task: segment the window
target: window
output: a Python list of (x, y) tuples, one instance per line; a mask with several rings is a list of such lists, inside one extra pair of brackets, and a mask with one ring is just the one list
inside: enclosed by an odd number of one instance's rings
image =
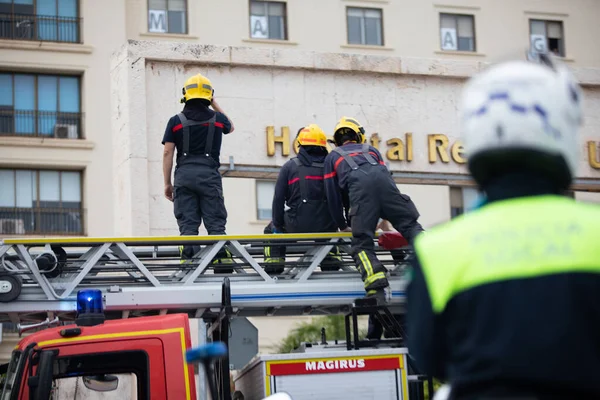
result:
[(348, 44), (383, 46), (382, 11), (381, 9), (372, 9), (348, 7), (347, 10), (347, 18)]
[[(112, 352), (107, 352), (106, 347), (112, 347), (105, 342), (101, 352), (92, 353), (93, 348), (87, 347), (88, 353), (77, 354), (58, 357), (53, 364), (53, 380), (54, 398), (60, 399), (65, 398), (72, 398), (83, 399), (94, 398), (127, 400), (150, 398), (150, 391), (152, 387), (158, 392), (167, 388), (161, 381), (150, 382), (149, 369), (150, 362), (148, 354), (141, 350)], [(153, 341), (140, 342), (140, 346), (151, 345)]]
[(257, 220), (261, 220), (270, 221), (272, 217), (272, 203), (274, 194), (275, 182), (271, 181), (257, 181), (256, 184), (257, 206)]
[(32, 170), (0, 169), (0, 231), (0, 235), (47, 234), (83, 234), (83, 218), (81, 180), (81, 173), (77, 171)]
[(449, 14), (441, 13), (440, 18), (441, 50), (458, 51), (465, 51), (476, 52), (476, 47), (475, 38), (474, 19), (474, 15), (467, 15)]
[(51, 137), (65, 139), (76, 139), (81, 137), (82, 117), (80, 110), (80, 77), (69, 76), (22, 74), (0, 73), (0, 135), (18, 135)]
[(18, 374), (19, 370), (23, 365), (23, 360), (21, 351), (17, 350), (13, 350), (10, 362), (5, 372), (0, 374), (1, 379), (0, 380), (0, 397), (3, 399), (10, 399), (12, 394), (14, 398), (13, 388), (19, 387)]
[(81, 20), (79, 16), (79, 0), (0, 0), (0, 38), (19, 40), (34, 40), (60, 42), (80, 43), (80, 30)]
[(73, 377), (66, 377), (54, 379), (53, 384), (53, 390), (54, 398), (67, 398), (75, 394), (75, 399), (92, 399), (97, 398), (100, 391), (102, 394), (102, 399), (127, 400), (137, 400), (137, 376), (133, 373), (121, 373), (119, 374), (110, 374), (93, 376)]
[(469, 187), (450, 187), (450, 196), (451, 218), (454, 218), (476, 207), (480, 195), (476, 188)]
[(281, 2), (261, 1), (256, 1), (250, 0), (250, 37), (256, 39), (270, 39), (287, 40), (286, 13), (286, 3)]
[(148, 31), (158, 33), (168, 33), (187, 34), (187, 0), (148, 0)]
[(530, 20), (530, 36), (531, 46), (535, 51), (544, 52), (548, 50), (558, 56), (565, 57), (563, 26), (562, 21)]

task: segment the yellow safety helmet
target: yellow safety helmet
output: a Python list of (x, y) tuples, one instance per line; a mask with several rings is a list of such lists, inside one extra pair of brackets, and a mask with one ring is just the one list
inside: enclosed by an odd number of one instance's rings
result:
[(310, 124), (299, 131), (298, 136), (298, 141), (301, 146), (316, 146), (327, 147), (327, 137), (323, 131), (318, 125), (314, 124)]
[(197, 74), (187, 79), (182, 90), (184, 96), (181, 100), (181, 103), (184, 103), (189, 100), (194, 99), (201, 99), (206, 100), (209, 104), (212, 102), (214, 91), (210, 80), (201, 74)]
[(365, 135), (365, 131), (359, 122), (355, 119), (343, 116), (338, 122), (335, 128), (334, 135), (334, 140), (337, 146), (344, 145), (341, 142), (341, 137), (345, 132), (348, 129), (355, 133), (357, 137), (357, 143), (365, 143), (366, 139)]

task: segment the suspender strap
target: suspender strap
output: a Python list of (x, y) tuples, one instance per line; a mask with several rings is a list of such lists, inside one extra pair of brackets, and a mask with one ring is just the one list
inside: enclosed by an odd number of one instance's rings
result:
[(190, 147), (190, 127), (204, 124), (208, 123), (208, 130), (206, 138), (206, 145), (204, 150), (204, 154), (209, 157), (211, 153), (215, 130), (216, 114), (208, 121), (191, 121), (187, 119), (183, 113), (176, 114), (181, 121), (183, 132), (183, 145), (182, 152), (185, 157), (189, 154)]
[(183, 134), (183, 146), (182, 151), (184, 156), (187, 156), (189, 152), (189, 140), (190, 142), (189, 124), (188, 126), (189, 121), (185, 116), (183, 113), (179, 113), (178, 116), (182, 124)]
[[(314, 162), (311, 165), (311, 167), (320, 168), (324, 168), (324, 163)], [(299, 167), (303, 166), (302, 162), (301, 161), (298, 157), (294, 157), (296, 158), (293, 158), (294, 163)]]
[(347, 152), (339, 147), (337, 147), (333, 150), (342, 156), (344, 160), (348, 163), (352, 170), (356, 170), (359, 168), (355, 161), (352, 158)]
[(210, 157), (212, 151), (212, 147), (214, 136), (215, 128), (216, 116), (216, 112), (208, 122), (208, 127), (206, 141), (205, 152), (206, 157)]
[(297, 157), (293, 159), (297, 167), (299, 181), (300, 191), (300, 195), (303, 202), (307, 202), (307, 197), (308, 191), (306, 185), (306, 169), (299, 158), (298, 159)]
[(369, 151), (369, 145), (365, 143), (362, 145), (362, 149), (363, 155), (366, 159), (371, 165), (378, 165), (378, 163), (372, 156)]
[(307, 181), (306, 176), (309, 169), (317, 169), (319, 170), (314, 172), (319, 175), (323, 174), (324, 163), (313, 162), (310, 167), (305, 166), (300, 160), (301, 159), (297, 158), (293, 158), (295, 164), (296, 164), (298, 171), (299, 182), (300, 188), (300, 194), (303, 202), (306, 202), (308, 198), (308, 194)]

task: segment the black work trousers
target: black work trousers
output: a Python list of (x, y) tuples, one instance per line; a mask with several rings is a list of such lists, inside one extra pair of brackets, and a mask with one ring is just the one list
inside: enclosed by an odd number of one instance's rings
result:
[[(264, 270), (269, 274), (280, 274), (284, 271), (285, 263), (285, 258), (286, 246), (282, 245), (272, 245), (267, 241), (263, 250), (264, 254), (265, 265)], [(264, 234), (273, 234), (273, 226), (272, 222), (264, 228)]]
[(350, 172), (348, 178), (348, 189), (350, 208), (348, 215), (352, 230), (352, 255), (359, 270), (367, 292), (383, 289), (389, 285), (386, 275), (386, 269), (377, 258), (374, 251), (374, 237), (376, 228), (380, 218), (387, 220), (406, 238), (411, 245), (415, 237), (424, 230), (418, 221), (419, 215), (415, 205), (408, 195), (401, 194), (386, 167), (382, 165), (363, 164), (357, 169)]
[[(174, 198), (174, 213), (179, 227), (180, 235), (185, 236), (198, 236), (199, 228), (203, 221), (209, 235), (225, 235), (227, 213), (224, 202), (221, 176), (215, 165), (204, 164), (213, 161), (191, 162), (178, 166), (175, 171)], [(185, 245), (181, 251), (181, 259), (190, 259), (200, 250), (200, 246)], [(223, 249), (217, 255), (216, 259), (220, 260), (230, 256), (227, 250)], [(230, 272), (223, 270), (219, 272)]]
[[(286, 246), (282, 245), (271, 245), (267, 242), (264, 249), (265, 265), (265, 271), (270, 274), (280, 274), (284, 271), (286, 251)], [(321, 264), (320, 269), (325, 272), (338, 271), (342, 264), (342, 260), (339, 248), (335, 245)], [(287, 211), (284, 217), (285, 221), (284, 233), (312, 233), (312, 230), (304, 229), (300, 229), (298, 225), (294, 224), (295, 218), (290, 218)], [(337, 228), (332, 225), (324, 230), (319, 230), (318, 233), (325, 232), (337, 232)], [(264, 234), (272, 234), (273, 226), (271, 222), (264, 230)]]

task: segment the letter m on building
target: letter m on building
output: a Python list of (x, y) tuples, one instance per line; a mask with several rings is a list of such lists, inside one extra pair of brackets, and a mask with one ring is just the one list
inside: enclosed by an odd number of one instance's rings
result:
[(167, 32), (167, 25), (166, 10), (149, 10), (148, 21), (148, 28), (149, 32), (155, 32), (162, 33)]

